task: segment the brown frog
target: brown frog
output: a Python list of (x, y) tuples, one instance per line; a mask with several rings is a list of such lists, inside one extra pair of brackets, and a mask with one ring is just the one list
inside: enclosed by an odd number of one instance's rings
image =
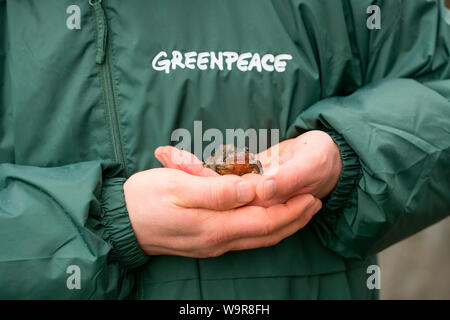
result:
[(248, 173), (263, 174), (263, 169), (259, 160), (256, 160), (254, 154), (250, 153), (247, 147), (243, 148), (238, 148), (231, 144), (220, 145), (216, 152), (206, 159), (204, 166), (213, 170), (222, 175), (232, 174), (241, 176)]

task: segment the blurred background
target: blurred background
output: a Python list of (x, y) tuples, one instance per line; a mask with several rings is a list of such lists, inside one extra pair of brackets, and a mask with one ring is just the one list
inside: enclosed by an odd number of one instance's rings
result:
[[(379, 254), (379, 263), (381, 271), (381, 282), (380, 299), (445, 299), (450, 300), (450, 217), (385, 250)], [(450, 9), (450, 0), (445, 0), (445, 5)]]
[(381, 282), (380, 299), (450, 299), (450, 217), (405, 240), (385, 250), (378, 255), (381, 272)]

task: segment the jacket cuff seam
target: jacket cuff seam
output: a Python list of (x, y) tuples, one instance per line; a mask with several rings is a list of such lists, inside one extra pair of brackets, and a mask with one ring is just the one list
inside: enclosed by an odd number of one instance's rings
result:
[(324, 130), (333, 140), (339, 148), (342, 162), (342, 170), (336, 186), (330, 194), (325, 200), (325, 204), (321, 211), (323, 215), (332, 216), (335, 218), (347, 207), (351, 205), (351, 196), (356, 190), (356, 186), (362, 175), (360, 161), (359, 163), (359, 158), (352, 148), (346, 141), (342, 135), (331, 129), (329, 128)]
[(149, 257), (143, 252), (138, 243), (131, 225), (126, 207), (123, 190), (123, 184), (126, 178), (111, 178), (104, 181), (101, 191), (101, 223), (104, 227), (108, 242), (112, 247), (111, 254), (111, 258), (122, 264), (125, 268), (130, 269), (138, 267), (148, 261)]

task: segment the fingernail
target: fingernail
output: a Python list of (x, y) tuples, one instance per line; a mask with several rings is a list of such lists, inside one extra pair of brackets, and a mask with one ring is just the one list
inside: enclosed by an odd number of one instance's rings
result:
[(242, 203), (246, 203), (251, 201), (254, 197), (254, 192), (252, 184), (248, 182), (242, 181), (244, 182), (239, 182), (237, 185), (237, 194), (238, 202)]
[(315, 204), (317, 207), (315, 214), (316, 213), (322, 208), (322, 203), (318, 198), (315, 203)]
[(264, 193), (264, 200), (268, 200), (272, 199), (275, 195), (276, 191), (276, 184), (274, 180), (269, 180), (265, 182), (264, 183), (263, 187)]
[(312, 196), (310, 201), (307, 205), (306, 208), (307, 209), (311, 208), (317, 204), (317, 198), (316, 198)]

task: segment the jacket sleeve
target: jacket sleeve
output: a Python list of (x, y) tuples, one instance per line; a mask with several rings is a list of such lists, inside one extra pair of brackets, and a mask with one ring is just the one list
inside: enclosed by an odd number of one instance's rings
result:
[(123, 298), (129, 294), (133, 284), (133, 277), (129, 270), (144, 263), (148, 259), (138, 245), (131, 227), (125, 205), (123, 191), (124, 178), (114, 178), (102, 179), (102, 167), (99, 162), (85, 162), (54, 168), (44, 168), (0, 163), (0, 298), (15, 299), (90, 299)]
[[(388, 5), (396, 5), (397, 20), (386, 16), (389, 11), (384, 9), (387, 30), (371, 35), (369, 30), (360, 31), (354, 24), (363, 23), (363, 17), (354, 17), (351, 23), (350, 41), (353, 61), (354, 70), (341, 73), (347, 75), (353, 71), (352, 83), (362, 82), (361, 87), (349, 95), (326, 98), (310, 107), (299, 115), (291, 131), (292, 136), (313, 129), (321, 129), (328, 132), (340, 148), (343, 164), (343, 170), (337, 185), (319, 214), (312, 220), (312, 225), (324, 245), (345, 257), (361, 259), (378, 252), (448, 216), (450, 212), (450, 68), (449, 62), (450, 42), (450, 26), (445, 17), (447, 13), (439, 1), (415, 1), (410, 3), (391, 1)], [(332, 67), (339, 65), (335, 60)]]
[(13, 112), (11, 94), (11, 71), (9, 67), (7, 50), (9, 41), (6, 29), (8, 21), (6, 0), (0, 0), (0, 299), (115, 299), (128, 297), (133, 287), (133, 268), (145, 263), (148, 258), (139, 247), (131, 226), (125, 204), (123, 190), (124, 178), (117, 177), (106, 162), (94, 161), (81, 162), (58, 167), (41, 167), (21, 165), (17, 164), (14, 148)]

